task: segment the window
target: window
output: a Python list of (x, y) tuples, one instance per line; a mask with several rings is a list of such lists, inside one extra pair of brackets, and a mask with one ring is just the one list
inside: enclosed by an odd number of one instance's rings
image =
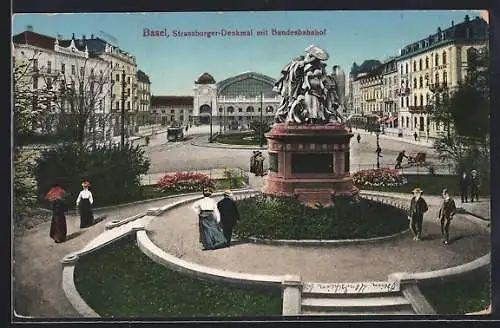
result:
[(439, 73), (436, 73), (435, 76), (435, 84), (438, 85), (439, 83)]
[(409, 125), (409, 117), (406, 117), (406, 126), (408, 129)]
[(438, 66), (439, 64), (439, 56), (437, 53), (435, 56), (435, 66)]
[(426, 97), (426, 104), (429, 105), (430, 101), (430, 94), (427, 94)]
[(423, 78), (424, 77), (420, 76), (419, 81), (419, 87), (422, 88), (423, 88)]
[(401, 107), (404, 107), (404, 98), (401, 98)]
[(36, 77), (33, 77), (33, 89), (38, 89), (38, 77), (34, 76)]
[(175, 116), (173, 115), (170, 116), (170, 121), (175, 121)]
[(115, 81), (118, 82), (120, 81), (120, 75), (118, 74), (116, 74), (116, 78)]
[(47, 63), (47, 73), (51, 74), (49, 73), (51, 73), (51, 69), (52, 63), (53, 62), (49, 61)]
[(414, 72), (418, 69), (416, 69), (417, 65), (416, 67), (416, 61), (413, 61), (413, 70)]
[(179, 121), (184, 121), (184, 117), (182, 114), (179, 119), (181, 120)]
[[(445, 85), (446, 87), (447, 83), (447, 73), (445, 70), (443, 73), (442, 79), (443, 77), (443, 85)], [(443, 58), (444, 60), (444, 57)]]
[(170, 112), (171, 114), (175, 114), (175, 110), (173, 108)]
[(33, 70), (36, 71), (38, 70), (38, 59), (33, 59)]
[(127, 91), (126, 96), (129, 97), (130, 97), (131, 93), (130, 88), (128, 88)]
[(85, 74), (84, 75), (85, 72), (84, 67), (80, 67), (80, 76), (82, 76), (82, 78)]
[(414, 88), (417, 88), (417, 80), (415, 77), (413, 81)]
[(423, 63), (421, 58), (419, 61), (419, 70), (422, 70), (423, 68)]
[(429, 67), (429, 57), (426, 57), (425, 62), (425, 68), (428, 69)]
[(418, 96), (414, 95), (414, 98), (413, 101), (414, 99), (413, 106), (417, 106), (417, 97)]
[(127, 77), (127, 83), (130, 84), (130, 77)]
[(120, 104), (118, 100), (116, 103), (116, 109), (120, 109)]
[(130, 101), (127, 101), (127, 110), (130, 110)]
[(446, 58), (446, 53), (447, 52), (443, 51), (442, 60), (442, 64), (445, 65), (446, 65), (447, 57)]
[(406, 68), (406, 74), (408, 74), (409, 68), (409, 66), (407, 62), (405, 66)]
[(423, 100), (424, 102), (424, 98), (423, 95), (420, 95), (420, 106), (423, 106), (424, 105)]
[(64, 75), (65, 73), (65, 64), (63, 64), (65, 63), (61, 64), (61, 71)]

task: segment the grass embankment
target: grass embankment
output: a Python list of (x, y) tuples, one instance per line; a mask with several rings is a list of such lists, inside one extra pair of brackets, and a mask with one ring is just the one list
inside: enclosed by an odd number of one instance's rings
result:
[(247, 316), (280, 316), (282, 304), (281, 290), (248, 290), (213, 282), (199, 280), (171, 270), (151, 260), (138, 249), (134, 235), (123, 239), (80, 259), (76, 265), (75, 274), (75, 285), (83, 298), (101, 317), (209, 317), (213, 316), (222, 317)]
[(449, 282), (445, 282), (440, 284), (426, 287), (421, 287), (421, 291), (429, 302), (434, 308), (438, 314), (450, 315), (455, 314), (462, 314), (484, 310), (491, 302), (491, 285), (489, 272), (479, 272), (470, 276)]
[[(252, 132), (247, 132), (245, 133), (224, 134), (217, 136), (216, 141), (217, 143), (233, 145), (238, 145), (259, 146), (261, 142), (260, 138)], [(264, 138), (263, 145), (267, 145), (267, 140), (268, 139)]]

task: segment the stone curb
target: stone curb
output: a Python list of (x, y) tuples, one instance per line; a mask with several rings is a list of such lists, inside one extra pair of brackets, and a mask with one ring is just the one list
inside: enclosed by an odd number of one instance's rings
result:
[(217, 269), (212, 268), (186, 261), (167, 253), (154, 244), (147, 235), (146, 231), (136, 231), (137, 243), (142, 252), (154, 261), (168, 268), (179, 272), (188, 274), (197, 278), (208, 278), (217, 282), (232, 283), (249, 286), (253, 286), (258, 285), (280, 287), (285, 276), (264, 275), (240, 273)]
[(250, 150), (264, 150), (269, 149), (266, 147), (251, 146), (239, 145), (233, 145), (220, 143), (214, 142), (216, 143), (210, 143), (204, 144), (193, 141), (192, 143), (191, 141), (191, 145), (198, 147), (210, 148), (229, 149)]
[(411, 230), (406, 228), (406, 230), (387, 236), (377, 237), (365, 239), (355, 239), (333, 240), (277, 240), (263, 239), (253, 238), (243, 239), (246, 241), (257, 244), (269, 245), (284, 246), (309, 246), (313, 247), (318, 246), (335, 246), (344, 245), (363, 244), (367, 244), (385, 241), (397, 238), (406, 234)]
[(86, 318), (94, 318), (101, 317), (86, 303), (78, 292), (74, 280), (74, 274), (75, 264), (68, 266), (63, 267), (62, 287), (67, 298), (70, 303), (77, 312), (82, 316)]

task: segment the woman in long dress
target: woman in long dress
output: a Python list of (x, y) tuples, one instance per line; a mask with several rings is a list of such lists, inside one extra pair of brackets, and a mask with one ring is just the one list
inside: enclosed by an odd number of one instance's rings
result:
[(93, 224), (93, 213), (92, 208), (93, 202), (93, 198), (92, 194), (89, 190), (90, 184), (87, 180), (82, 183), (83, 190), (80, 192), (76, 201), (76, 204), (79, 209), (80, 215), (80, 228), (87, 228)]
[(204, 189), (203, 192), (204, 197), (193, 204), (192, 207), (193, 211), (199, 216), (199, 234), (200, 238), (199, 240), (203, 247), (203, 250), (211, 250), (221, 248), (227, 246), (228, 242), (224, 235), (223, 231), (220, 225), (220, 214), (215, 200), (211, 198), (212, 193), (209, 189)]
[(66, 219), (65, 217), (66, 207), (64, 203), (61, 199), (57, 199), (52, 202), (52, 217), (50, 229), (50, 236), (56, 243), (60, 243), (66, 241), (67, 231)]

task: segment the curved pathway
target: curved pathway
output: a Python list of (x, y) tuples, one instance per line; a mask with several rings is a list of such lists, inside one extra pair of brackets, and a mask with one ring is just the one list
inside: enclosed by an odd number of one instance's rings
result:
[[(232, 247), (213, 251), (201, 251), (198, 241), (198, 220), (187, 204), (154, 219), (148, 227), (148, 235), (155, 244), (167, 252), (185, 260), (210, 267), (237, 272), (280, 275), (291, 274), (300, 274), (305, 281), (328, 282), (343, 282), (379, 280), (386, 280), (388, 275), (395, 272), (418, 272), (442, 269), (466, 263), (488, 253), (490, 249), (490, 238), (483, 228), (465, 218), (461, 213), (456, 215), (451, 227), (450, 245), (442, 246), (439, 222), (435, 219), (438, 209), (436, 205), (431, 205), (424, 222), (423, 241), (414, 242), (410, 234), (395, 239), (374, 244), (362, 245), (349, 245), (322, 247), (292, 247), (236, 243)], [(429, 204), (439, 204), (439, 198), (428, 196)]]

